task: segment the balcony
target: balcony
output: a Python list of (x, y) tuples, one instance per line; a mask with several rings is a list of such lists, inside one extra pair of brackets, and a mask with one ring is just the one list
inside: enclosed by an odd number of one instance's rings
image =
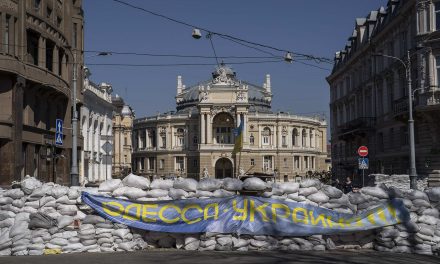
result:
[(408, 98), (409, 97), (405, 96), (393, 102), (393, 114), (394, 118), (398, 118), (398, 119), (407, 115), (408, 113)]
[(437, 109), (440, 109), (440, 88), (434, 87), (432, 87), (431, 90), (427, 91), (416, 96), (417, 100), (416, 108), (426, 111)]
[(374, 130), (375, 128), (375, 121), (376, 121), (374, 117), (361, 117), (356, 119), (355, 119), (348, 122), (340, 126), (338, 126), (337, 130), (338, 138), (342, 140), (346, 140), (347, 139), (355, 136), (359, 136), (364, 137), (368, 131)]

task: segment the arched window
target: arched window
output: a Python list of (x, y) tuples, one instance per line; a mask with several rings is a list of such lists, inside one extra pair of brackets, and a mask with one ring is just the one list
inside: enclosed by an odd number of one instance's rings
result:
[(304, 128), (302, 131), (302, 146), (304, 147), (306, 146), (307, 134), (306, 130)]
[(217, 144), (232, 144), (234, 143), (234, 139), (233, 134), (232, 132), (235, 126), (234, 124), (234, 120), (230, 114), (226, 113), (219, 113), (214, 117), (213, 122), (213, 128), (214, 142)]
[(176, 134), (176, 145), (182, 147), (180, 146), (184, 146), (185, 142), (184, 141), (184, 129), (182, 128), (178, 128)]
[(254, 145), (254, 137), (252, 133), (250, 136), (250, 140), (249, 140), (251, 145)]
[(269, 145), (271, 144), (270, 140), (271, 136), (271, 131), (269, 127), (265, 127), (262, 132), (262, 144), (265, 145)]
[(297, 128), (294, 128), (292, 132), (292, 146), (298, 146), (298, 136), (299, 134)]

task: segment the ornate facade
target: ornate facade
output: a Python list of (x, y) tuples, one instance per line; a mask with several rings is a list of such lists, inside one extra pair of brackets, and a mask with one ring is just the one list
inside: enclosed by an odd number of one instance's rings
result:
[[(62, 184), (70, 184), (71, 128), (71, 94), (73, 65), (82, 65), (83, 59), (82, 53), (77, 50), (83, 50), (83, 20), (82, 1), (38, 0), (1, 0), (0, 5), (0, 162), (0, 185), (9, 185), (13, 181), (20, 181), (23, 176), (28, 175), (34, 176), (42, 181), (52, 181)], [(56, 147), (54, 143), (56, 119), (62, 119), (64, 123), (64, 134), (63, 145)], [(82, 83), (78, 83), (78, 100), (82, 101), (81, 89)], [(78, 80), (82, 80), (81, 72), (78, 73)], [(78, 141), (81, 149), (81, 137)]]
[[(418, 175), (428, 177), (431, 186), (440, 185), (440, 70), (440, 1), (420, 0), (411, 0), (401, 1), (389, 0), (387, 6), (371, 12), (366, 18), (356, 18), (354, 30), (345, 48), (336, 54), (333, 72), (327, 79), (330, 85), (331, 131), (332, 156), (333, 170), (341, 177), (361, 174), (357, 171), (358, 161), (357, 149), (361, 144), (369, 147), (370, 169), (365, 173), (408, 174), (409, 165), (408, 110), (408, 84), (405, 71), (408, 66), (407, 56), (409, 51), (411, 66), (412, 88), (411, 92), (414, 96), (414, 105), (416, 164)], [(382, 55), (395, 57), (394, 59)]]
[(134, 112), (129, 105), (126, 105), (123, 99), (117, 95), (112, 98), (112, 103), (114, 107), (113, 122), (113, 142), (112, 173), (112, 177), (117, 178), (128, 175), (131, 171), (132, 157), (133, 148), (132, 147), (132, 133), (134, 116)]
[[(258, 172), (275, 173), (281, 181), (293, 180), (295, 176), (304, 176), (308, 171), (325, 170), (326, 148), (326, 122), (317, 118), (303, 117), (281, 112), (275, 113), (271, 111), (272, 91), (270, 76), (266, 75), (266, 80), (262, 87), (238, 80), (235, 72), (222, 64), (213, 74), (211, 79), (197, 85), (186, 88), (182, 81), (182, 77), (178, 75), (176, 100), (177, 110), (150, 117), (135, 119), (133, 137), (134, 143), (133, 170), (142, 175), (175, 176), (198, 178), (208, 175), (215, 178), (233, 177), (239, 174)], [(234, 145), (233, 129), (239, 125), (240, 120), (244, 120), (243, 137), (243, 150), (239, 154), (231, 155)]]
[(90, 71), (86, 68), (83, 88), (84, 102), (80, 109), (80, 128), (83, 139), (83, 150), (80, 155), (79, 173), (80, 177), (80, 183), (96, 183), (104, 181), (112, 177), (112, 161), (113, 147), (112, 126), (113, 107), (111, 99), (112, 87), (111, 85), (104, 83), (97, 85), (90, 80)]

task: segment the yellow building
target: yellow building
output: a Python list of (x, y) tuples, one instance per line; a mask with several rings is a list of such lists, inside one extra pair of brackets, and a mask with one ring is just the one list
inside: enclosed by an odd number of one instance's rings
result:
[(112, 98), (112, 103), (115, 108), (115, 111), (113, 115), (113, 134), (114, 140), (113, 147), (112, 170), (112, 177), (117, 178), (126, 175), (131, 172), (131, 168), (132, 142), (132, 131), (133, 125), (134, 113), (130, 106), (126, 105), (121, 97), (117, 95)]
[[(212, 75), (212, 79), (188, 88), (183, 85), (181, 75), (177, 78), (176, 112), (170, 112), (150, 117), (135, 119), (133, 131), (134, 146), (133, 161), (133, 171), (140, 175), (177, 176), (190, 177), (198, 179), (205, 176), (219, 178), (232, 177), (246, 173), (273, 173), (282, 181), (292, 180), (297, 175), (303, 176), (309, 171), (322, 170), (326, 169), (326, 122), (322, 119), (294, 115), (282, 112), (275, 113), (271, 111), (272, 90), (270, 78), (268, 74), (262, 87), (236, 79), (236, 73), (222, 64)], [(234, 144), (233, 129), (239, 125), (240, 120), (244, 120), (243, 139), (243, 151), (232, 156)]]

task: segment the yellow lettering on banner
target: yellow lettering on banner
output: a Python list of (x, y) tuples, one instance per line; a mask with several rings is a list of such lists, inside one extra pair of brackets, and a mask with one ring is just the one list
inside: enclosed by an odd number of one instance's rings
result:
[(390, 204), (388, 205), (388, 209), (390, 213), (390, 214), (393, 218), (393, 221), (395, 218), (396, 223), (400, 223), (401, 222), (399, 218), (398, 218), (396, 214), (396, 209), (392, 206), (394, 205)]
[(147, 222), (156, 222), (156, 220), (155, 218), (151, 218), (147, 217), (148, 215), (153, 216), (157, 216), (157, 212), (153, 211), (149, 211), (148, 209), (154, 209), (158, 207), (158, 205), (156, 204), (145, 204), (143, 205), (142, 216), (142, 221)]
[(332, 221), (331, 216), (327, 216), (327, 223), (330, 228), (334, 227), (333, 226), (333, 219)]
[[(307, 224), (309, 223), (307, 211), (305, 208), (297, 207), (293, 210), (292, 214), (292, 218), (295, 223), (301, 222), (305, 224)], [(303, 216), (302, 218), (298, 218), (297, 213), (300, 212), (304, 215)]]
[(262, 205), (255, 207), (255, 202), (254, 200), (250, 200), (250, 222), (254, 222), (255, 214), (255, 210), (261, 214), (263, 222), (268, 222), (269, 220), (269, 218), (267, 216), (265, 209), (269, 204), (270, 203), (263, 203)]
[(364, 225), (363, 221), (362, 223), (362, 218), (358, 216), (359, 217), (355, 217), (355, 221), (353, 222), (355, 222), (355, 226), (359, 227), (363, 227)]
[(342, 228), (346, 227), (345, 226), (345, 219), (343, 218), (339, 218), (337, 222), (333, 221), (333, 224), (336, 226), (340, 226)]
[(278, 214), (277, 213), (277, 209), (281, 209), (284, 210), (284, 214), (278, 215), (283, 218), (288, 218), (290, 215), (290, 210), (288, 206), (284, 204), (275, 203), (271, 205), (272, 217), (273, 222), (277, 223), (277, 218)]
[(240, 216), (233, 215), (233, 220), (244, 221), (247, 219), (247, 213), (248, 203), (248, 199), (244, 199), (243, 202), (243, 208), (237, 208), (237, 201), (235, 198), (233, 201), (233, 210), (238, 213), (243, 214)]
[[(215, 221), (216, 219), (217, 221), (219, 212), (218, 203), (214, 203), (212, 204), (208, 204), (204, 209), (204, 220), (206, 220), (210, 218), (214, 218)], [(212, 208), (214, 209), (214, 215), (209, 215), (209, 209)]]
[(324, 214), (319, 214), (317, 218), (314, 217), (314, 213), (313, 211), (309, 211), (311, 224), (315, 226), (318, 225), (319, 222), (321, 222), (323, 227), (327, 227), (327, 225), (325, 221), (325, 217)]
[(172, 208), (176, 210), (178, 214), (181, 214), (181, 210), (178, 206), (171, 204), (167, 204), (162, 207), (159, 212), (159, 218), (164, 222), (170, 224), (175, 223), (180, 220), (178, 216), (174, 218), (170, 219), (169, 219), (164, 216), (164, 212), (169, 208)]
[(199, 205), (195, 204), (188, 204), (190, 205), (186, 205), (183, 209), (181, 215), (182, 220), (188, 224), (192, 224), (201, 221), (202, 218), (200, 217), (196, 218), (191, 220), (186, 217), (186, 212), (191, 209), (195, 209), (201, 213), (203, 212), (202, 208)]
[(124, 207), (121, 203), (113, 201), (109, 202), (103, 202), (103, 208), (104, 212), (111, 216), (115, 216), (113, 217), (120, 216), (124, 211)]
[(383, 209), (380, 209), (377, 213), (379, 218), (383, 223), (387, 224), (388, 222), (386, 218), (386, 217), (385, 213)]
[(371, 213), (367, 215), (367, 218), (370, 223), (374, 225), (376, 224), (375, 217), (374, 213)]
[[(140, 220), (141, 208), (141, 204), (137, 204), (131, 203), (133, 204), (129, 204), (125, 209), (123, 217), (124, 219), (133, 220)], [(134, 216), (130, 215), (130, 211), (133, 207), (134, 208), (136, 209), (135, 214)]]

